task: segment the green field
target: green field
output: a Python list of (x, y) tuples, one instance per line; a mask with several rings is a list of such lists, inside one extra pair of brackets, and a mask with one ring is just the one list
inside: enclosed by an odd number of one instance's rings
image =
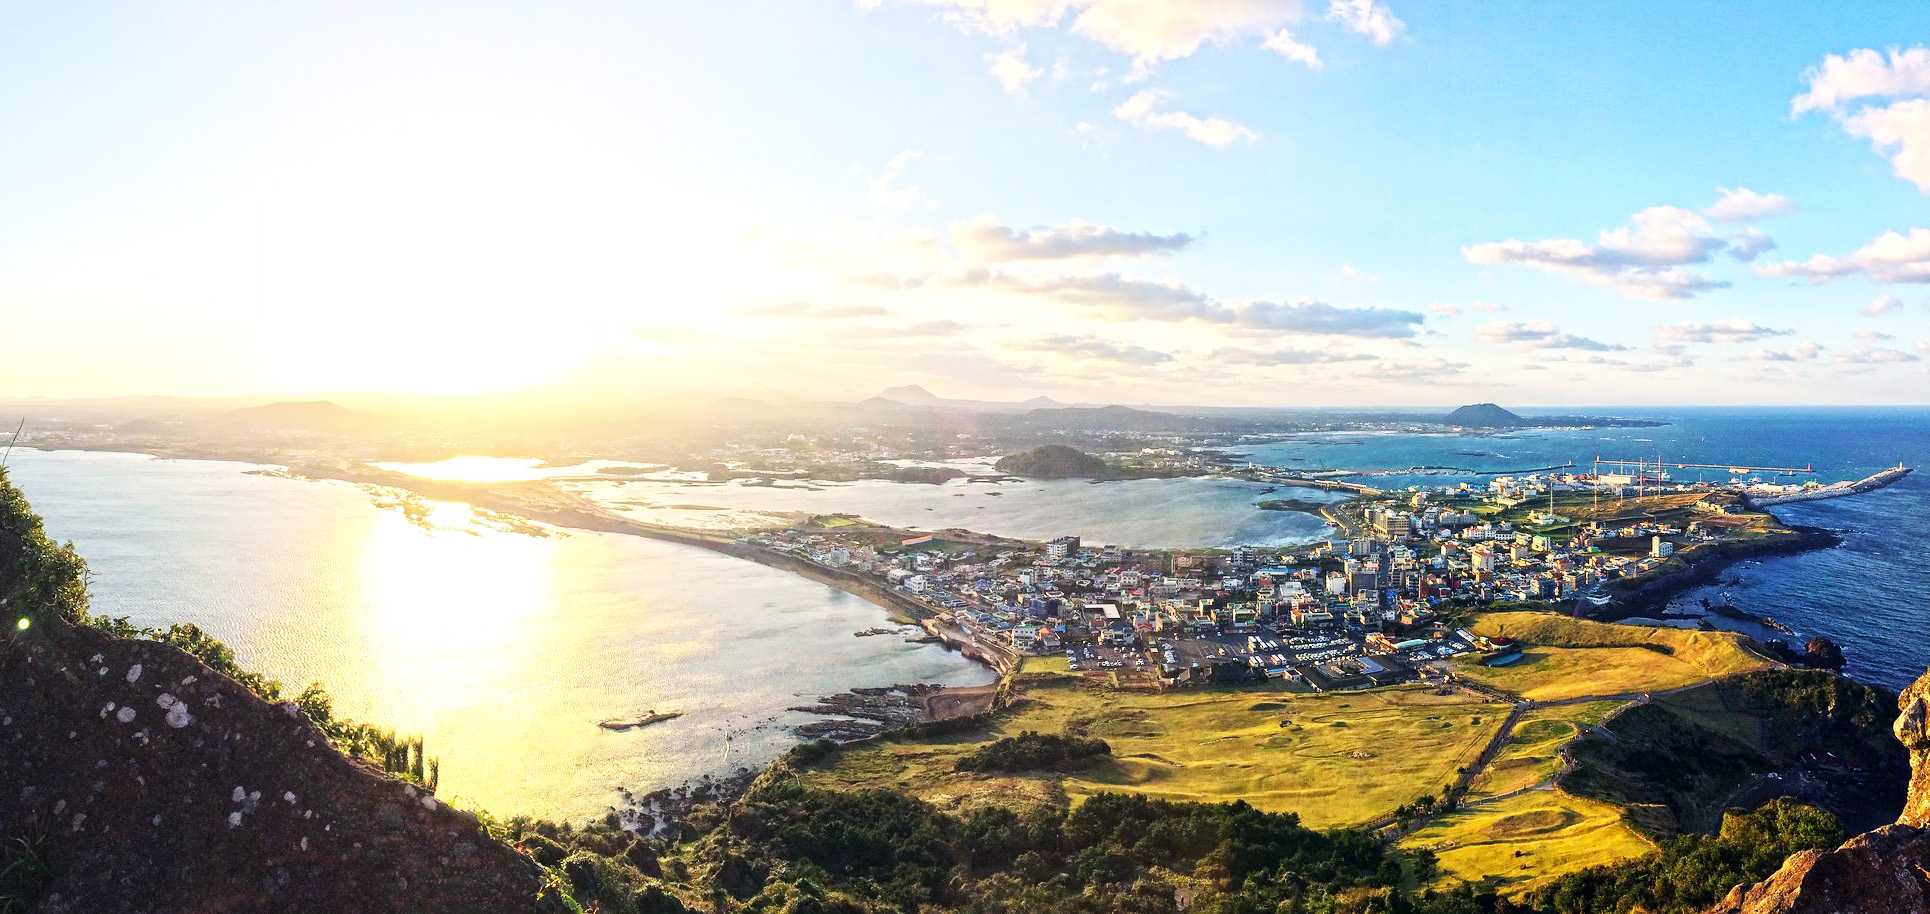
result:
[(1618, 808), (1551, 789), (1531, 791), (1506, 800), (1474, 805), (1437, 819), (1400, 841), (1404, 847), (1433, 849), (1443, 872), (1443, 883), (1497, 876), (1507, 879), (1509, 894), (1527, 891), (1569, 872), (1641, 856), (1654, 850), (1655, 846), (1625, 825)]
[[(1304, 694), (1267, 686), (1142, 693), (1107, 690), (1065, 676), (1029, 674), (1022, 677), (1019, 700), (986, 730), (945, 736), (889, 739), (846, 748), (807, 775), (818, 785), (851, 788), (890, 785), (951, 809), (986, 802), (1009, 804), (1073, 802), (1099, 791), (1123, 791), (1176, 800), (1223, 802), (1241, 799), (1263, 810), (1296, 812), (1311, 827), (1362, 825), (1423, 794), (1437, 794), (1480, 752), (1507, 713), (1505, 706), (1460, 694), (1440, 695), (1418, 686), (1352, 693)], [(1110, 743), (1112, 756), (1078, 772), (983, 775), (953, 771), (956, 760), (984, 743), (1027, 730), (1098, 737)]]
[(1583, 732), (1583, 728), (1597, 724), (1622, 703), (1607, 701), (1540, 708), (1527, 712), (1514, 728), (1503, 748), (1470, 786), (1469, 796), (1473, 799), (1503, 794), (1541, 784), (1554, 776), (1561, 768), (1560, 749)]
[(1500, 612), (1481, 615), (1471, 627), (1480, 636), (1508, 636), (1524, 643), (1524, 658), (1506, 666), (1486, 667), (1473, 658), (1457, 658), (1454, 668), (1460, 676), (1534, 700), (1548, 701), (1677, 689), (1731, 674), (1778, 666), (1746, 649), (1744, 636), (1733, 633), (1602, 623), (1539, 612)]
[(1065, 656), (1060, 654), (1052, 655), (1031, 655), (1023, 656), (1020, 660), (1020, 671), (1027, 673), (1070, 673), (1069, 659)]

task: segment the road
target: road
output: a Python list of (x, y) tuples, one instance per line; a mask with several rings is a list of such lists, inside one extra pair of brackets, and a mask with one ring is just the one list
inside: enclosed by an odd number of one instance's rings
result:
[(1611, 739), (1615, 738), (1605, 725), (1631, 708), (1650, 702), (1655, 698), (1704, 686), (1706, 682), (1655, 692), (1630, 692), (1583, 696), (1546, 701), (1531, 701), (1506, 692), (1463, 680), (1456, 680), (1451, 685), (1487, 700), (1505, 701), (1511, 704), (1510, 712), (1472, 764), (1465, 766), (1448, 792), (1435, 804), (1436, 813), (1411, 819), (1404, 824), (1391, 814), (1368, 823), (1365, 827), (1391, 841), (1414, 831), (1446, 812), (1500, 802), (1531, 791), (1551, 789), (1575, 764), (1565, 744), (1560, 751), (1563, 762), (1561, 770), (1549, 778), (1536, 784), (1466, 803), (1462, 802), (1474, 782), (1505, 748), (1515, 728), (1528, 712), (1538, 709), (1601, 702), (1621, 702), (1600, 723), (1584, 729)]

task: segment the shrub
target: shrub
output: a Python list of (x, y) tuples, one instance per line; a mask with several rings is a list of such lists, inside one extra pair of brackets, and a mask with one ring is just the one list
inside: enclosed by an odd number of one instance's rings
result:
[(956, 770), (976, 772), (1011, 772), (1035, 770), (1057, 770), (1086, 764), (1096, 757), (1110, 754), (1110, 747), (1105, 741), (1060, 734), (1043, 734), (1025, 730), (1015, 737), (1002, 738), (959, 759), (955, 764)]

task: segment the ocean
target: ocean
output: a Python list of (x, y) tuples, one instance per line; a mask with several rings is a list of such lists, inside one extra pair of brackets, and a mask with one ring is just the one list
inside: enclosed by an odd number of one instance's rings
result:
[(1303, 488), (1282, 489), (1240, 480), (1213, 478), (1177, 478), (1095, 482), (1087, 480), (1018, 480), (995, 483), (952, 481), (939, 485), (869, 480), (845, 483), (803, 482), (757, 485), (739, 481), (721, 484), (649, 479), (574, 481), (563, 484), (634, 520), (671, 526), (734, 529), (769, 518), (764, 512), (850, 513), (893, 526), (929, 530), (958, 527), (993, 535), (1035, 540), (1075, 534), (1087, 543), (1139, 548), (1302, 544), (1326, 537), (1329, 528), (1318, 516), (1298, 511), (1260, 510), (1255, 504), (1270, 497), (1316, 502), (1343, 501), (1344, 494)]
[[(621, 787), (643, 792), (743, 766), (759, 767), (795, 743), (789, 727), (821, 719), (785, 709), (847, 688), (920, 682), (972, 685), (992, 681), (991, 671), (939, 646), (853, 632), (887, 625), (884, 610), (866, 600), (792, 574), (702, 549), (627, 535), (568, 530), (536, 537), (475, 523), (465, 506), (430, 503), (426, 530), (354, 485), (251, 475), (249, 464), (89, 452), (14, 450), (8, 470), (56, 539), (73, 542), (90, 564), (93, 611), (153, 626), (194, 622), (231, 646), (244, 666), (280, 680), (291, 693), (313, 680), (329, 688), (342, 715), (425, 736), (428, 752), (441, 760), (441, 793), (474, 809), (579, 820), (603, 814)], [(653, 710), (683, 710), (684, 717), (629, 732), (604, 731), (595, 722)]]

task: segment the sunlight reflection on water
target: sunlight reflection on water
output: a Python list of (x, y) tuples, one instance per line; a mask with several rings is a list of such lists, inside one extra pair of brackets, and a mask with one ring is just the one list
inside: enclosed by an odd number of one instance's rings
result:
[[(876, 605), (794, 575), (695, 548), (629, 536), (581, 532), (537, 537), (476, 526), (466, 506), (428, 501), (427, 530), (351, 485), (245, 475), (246, 464), (148, 459), (134, 455), (16, 451), (10, 471), (56, 538), (73, 541), (92, 566), (95, 611), (153, 626), (192, 621), (233, 646), (241, 662), (297, 690), (310, 680), (324, 683), (344, 716), (425, 735), (430, 754), (442, 759), (442, 794), (499, 813), (586, 817), (600, 813), (620, 786), (649, 789), (768, 760), (794, 742), (787, 727), (815, 719), (784, 709), (820, 694), (900, 682), (983, 683), (991, 673), (935, 646), (851, 635), (884, 621)], [(685, 717), (629, 733), (603, 732), (595, 722), (653, 708), (686, 711)]]

